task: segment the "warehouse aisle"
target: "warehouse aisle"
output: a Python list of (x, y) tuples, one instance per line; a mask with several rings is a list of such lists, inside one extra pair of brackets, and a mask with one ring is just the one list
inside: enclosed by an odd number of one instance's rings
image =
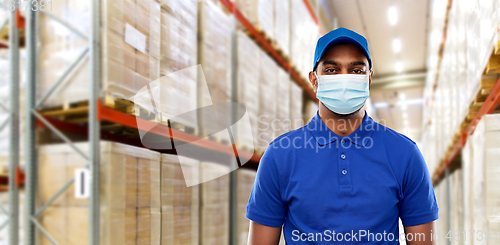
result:
[[(417, 145), (425, 163), (423, 172), (406, 171), (395, 179), (405, 181), (419, 175), (418, 186), (429, 185), (428, 197), (438, 203), (439, 217), (434, 224), (431, 239), (437, 244), (500, 244), (500, 173), (498, 165), (500, 153), (500, 0), (119, 0), (86, 0), (74, 1), (52, 0), (0, 4), (0, 104), (0, 244), (63, 244), (247, 245), (252, 239), (250, 201), (270, 210), (274, 215), (259, 214), (269, 223), (283, 216), (272, 203), (261, 204), (264, 194), (272, 195), (286, 207), (286, 214), (277, 226), (282, 228), (279, 244), (318, 244), (284, 232), (283, 224), (293, 223), (305, 235), (314, 230), (290, 210), (299, 197), (285, 198), (284, 186), (296, 182), (298, 189), (309, 187), (303, 181), (287, 179), (287, 168), (276, 168), (277, 181), (266, 170), (277, 144), (289, 139), (287, 147), (295, 149), (275, 159), (293, 159), (293, 163), (279, 163), (291, 166), (305, 155), (306, 149), (297, 148), (296, 144), (315, 134), (307, 126), (327, 110), (345, 121), (359, 112), (399, 136)], [(339, 40), (356, 45), (369, 62), (360, 73), (374, 71), (369, 84), (369, 96), (350, 117), (337, 114), (316, 91), (357, 91), (326, 85), (310, 71), (326, 53), (315, 54), (319, 38), (341, 27), (351, 30), (367, 39), (368, 53), (347, 34)], [(399, 193), (393, 225), (401, 244), (415, 244), (408, 218), (402, 216), (403, 190), (408, 185), (397, 182)], [(357, 164), (341, 152), (341, 160), (332, 158), (336, 178), (345, 185), (357, 180), (355, 168), (344, 163)], [(337, 227), (352, 229), (357, 220), (336, 222)], [(338, 148), (349, 136), (335, 134)], [(318, 75), (339, 69), (340, 65), (331, 60), (333, 66)], [(288, 138), (291, 132), (302, 132), (300, 140)], [(304, 172), (311, 184), (320, 177)], [(333, 98), (331, 103), (349, 104), (349, 100)], [(331, 84), (346, 87), (350, 80)], [(330, 217), (332, 213), (325, 213), (325, 228)], [(370, 167), (384, 160), (372, 160)], [(312, 197), (319, 187), (309, 190)], [(386, 155), (396, 154), (393, 147)], [(395, 239), (386, 244), (398, 244)]]

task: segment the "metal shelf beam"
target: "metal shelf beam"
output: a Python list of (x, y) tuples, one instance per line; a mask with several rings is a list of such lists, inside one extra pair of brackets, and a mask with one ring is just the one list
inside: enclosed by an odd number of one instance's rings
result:
[(31, 112), (35, 108), (36, 88), (36, 18), (37, 16), (36, 11), (31, 10), (32, 6), (30, 1), (26, 15), (25, 43), (26, 47), (26, 79), (25, 102), (25, 157), (25, 175), (26, 179), (25, 184), (25, 207), (24, 230), (24, 243), (30, 245), (35, 244), (35, 228), (32, 222), (32, 217), (35, 211), (35, 196), (36, 174), (35, 120), (34, 116)]
[(19, 165), (19, 135), (20, 131), (19, 127), (20, 123), (19, 108), (19, 70), (20, 66), (19, 59), (19, 44), (18, 13), (17, 9), (10, 12), (9, 29), (9, 68), (10, 72), (9, 76), (10, 82), (10, 88), (9, 101), (10, 105), (9, 112), (10, 116), (9, 127), (9, 211), (9, 245), (17, 245), (19, 241), (19, 188), (16, 184), (17, 180), (16, 175), (17, 169)]

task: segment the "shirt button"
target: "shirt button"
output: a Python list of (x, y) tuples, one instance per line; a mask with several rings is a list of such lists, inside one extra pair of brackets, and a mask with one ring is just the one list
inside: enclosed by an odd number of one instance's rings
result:
[(347, 170), (343, 169), (345, 170), (342, 170), (342, 174), (345, 175), (347, 174)]
[(345, 154), (341, 154), (341, 158), (344, 160), (346, 158)]

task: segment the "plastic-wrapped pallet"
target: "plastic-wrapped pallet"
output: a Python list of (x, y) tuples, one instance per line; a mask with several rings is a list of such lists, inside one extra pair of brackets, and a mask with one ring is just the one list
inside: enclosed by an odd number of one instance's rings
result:
[(450, 197), (451, 208), (450, 212), (451, 216), (450, 217), (451, 224), (450, 231), (463, 231), (462, 206), (463, 201), (462, 198), (462, 180), (461, 182), (462, 176), (462, 169), (457, 169), (451, 174), (450, 179)]
[(303, 109), (303, 92), (301, 87), (294, 82), (290, 82), (290, 119), (292, 124), (291, 127), (292, 130), (298, 129), (304, 125), (304, 121), (302, 113)]
[[(230, 17), (219, 8), (209, 1), (204, 0), (199, 3), (199, 33), (198, 46), (199, 62), (202, 67), (203, 73), (206, 83), (200, 78), (198, 84), (198, 108), (212, 105), (218, 102), (231, 102), (231, 51), (232, 43), (231, 35), (232, 27)], [(216, 120), (212, 120), (214, 112), (209, 110), (204, 110), (198, 116), (198, 122), (203, 123), (200, 126), (201, 136), (208, 136), (218, 128)], [(228, 123), (224, 125), (230, 125), (229, 121), (231, 120), (230, 112), (218, 110), (217, 115), (218, 120), (227, 120)], [(223, 136), (222, 140), (229, 140), (228, 136)], [(208, 91), (206, 88), (208, 84)]]
[[(290, 1), (288, 0), (282, 1), (284, 0), (275, 0), (275, 21), (274, 23), (275, 41), (277, 45), (283, 52), (285, 56), (289, 56), (290, 52), (289, 53), (290, 45)], [(271, 2), (273, 1), (268, 1)]]
[[(250, 125), (246, 124), (238, 124), (235, 140), (238, 147), (248, 148), (253, 150), (257, 137), (258, 122), (257, 117), (259, 109), (259, 69), (255, 69), (259, 66), (259, 57), (258, 57), (260, 49), (253, 40), (250, 39), (246, 34), (241, 31), (237, 31), (237, 68), (237, 81), (236, 85), (237, 95), (236, 101), (245, 105), (248, 116), (250, 121)], [(252, 131), (252, 138), (246, 137), (248, 131)]]
[(304, 119), (305, 122), (310, 122), (313, 117), (315, 117), (316, 114), (319, 108), (319, 106), (318, 102), (312, 100), (308, 100), (305, 104)]
[(199, 161), (180, 156), (167, 154), (162, 154), (161, 159), (161, 195), (162, 217), (162, 225), (161, 244), (165, 245), (174, 244), (178, 244), (195, 245), (199, 244), (199, 185), (187, 186), (186, 178), (189, 180), (199, 179)]
[(248, 21), (256, 27), (264, 32), (269, 38), (274, 39), (275, 35), (274, 22), (274, 12), (275, 4), (273, 3), (277, 0), (236, 0), (236, 6), (241, 13), (246, 17)]
[(497, 207), (500, 207), (500, 167), (498, 164), (500, 157), (500, 115), (498, 114), (485, 115), (483, 119), (485, 122), (485, 154), (484, 158), (485, 164), (485, 178), (484, 182), (485, 188), (485, 210), (488, 227), (488, 230), (493, 231), (500, 231), (500, 209)]
[[(118, 98), (130, 99), (140, 89), (146, 85), (152, 80), (159, 78), (160, 32), (160, 3), (154, 0), (146, 0), (134, 1), (130, 0), (118, 1), (107, 0), (102, 2), (102, 29), (101, 34), (102, 68), (101, 84), (102, 96), (109, 95)], [(57, 21), (46, 15), (41, 15), (38, 24), (39, 42), (44, 48), (40, 50), (38, 57), (38, 93), (36, 97), (40, 98), (60, 76), (80, 55), (88, 45), (88, 41), (65, 27)], [(89, 74), (89, 61), (87, 53), (67, 78), (63, 86), (59, 87), (45, 103), (46, 106), (56, 106), (68, 103), (88, 100)], [(53, 4), (51, 14), (68, 23), (86, 36), (90, 36), (90, 1), (78, 1), (77, 3), (65, 4)]]
[(229, 241), (229, 174), (228, 176), (229, 169), (228, 167), (215, 163), (205, 162), (201, 162), (200, 167), (200, 190), (201, 196), (200, 203), (201, 207), (200, 232), (201, 237), (200, 241), (200, 245), (227, 245)]
[(276, 97), (274, 98), (279, 98), (279, 103), (276, 103), (276, 120), (273, 120), (271, 126), (275, 134), (274, 135), (275, 138), (291, 130), (290, 111), (290, 107), (286, 106), (290, 104), (290, 75), (286, 71), (281, 68), (278, 68), (278, 76), (276, 92)]
[(472, 204), (471, 202), (472, 220), (472, 228), (476, 230), (480, 230), (484, 231), (487, 230), (487, 225), (485, 205), (485, 196), (486, 192), (485, 187), (485, 162), (484, 164), (486, 150), (485, 147), (485, 122), (484, 117), (478, 124), (475, 129), (473, 135), (469, 139), (471, 143), (473, 150), (472, 161), (471, 192), (471, 196)]
[[(100, 191), (101, 244), (154, 244), (159, 245), (161, 223), (160, 202), (160, 154), (141, 148), (115, 143), (101, 141), (100, 146), (101, 151), (100, 158), (101, 165), (100, 182)], [(59, 244), (88, 244), (88, 216), (89, 208), (88, 199), (79, 199), (75, 197), (75, 188), (73, 184), (46, 209), (40, 216), (40, 222)], [(38, 151), (39, 165), (37, 190), (40, 203), (45, 203), (65, 184), (74, 177), (76, 169), (83, 168), (87, 165), (87, 161), (66, 144), (42, 145)], [(83, 152), (88, 153), (88, 143), (79, 143), (74, 145)], [(44, 236), (40, 236), (41, 244), (53, 244)]]
[(237, 200), (237, 237), (237, 244), (242, 245), (246, 245), (248, 240), (249, 220), (245, 216), (246, 212), (246, 208), (252, 190), (256, 175), (256, 171), (253, 170), (243, 169), (236, 170)]
[(437, 202), (439, 207), (440, 207), (439, 212), (439, 218), (436, 222), (438, 237), (439, 235), (439, 240), (445, 241), (445, 237), (447, 232), (451, 229), (447, 226), (447, 220), (449, 217), (447, 216), (447, 212), (446, 208), (447, 204), (446, 198), (447, 194), (447, 185), (446, 181), (441, 181), (435, 190)]
[[(472, 217), (472, 212), (471, 205), (473, 200), (472, 197), (472, 190), (471, 186), (472, 180), (472, 163), (473, 155), (471, 141), (471, 137), (466, 143), (462, 149), (462, 162), (463, 184), (463, 194), (462, 192), (463, 200), (463, 225), (464, 230), (473, 230)], [(464, 243), (469, 245), (470, 243)]]
[(264, 152), (268, 145), (274, 138), (274, 133), (272, 127), (272, 123), (276, 118), (276, 92), (277, 86), (276, 82), (278, 79), (278, 67), (275, 61), (268, 55), (261, 50), (259, 56), (260, 62), (259, 73), (259, 110), (258, 127), (257, 148), (260, 152)]
[(314, 60), (314, 51), (319, 35), (319, 28), (315, 23), (302, 0), (291, 0), (290, 5), (291, 12), (290, 16), (290, 56), (293, 63), (299, 71), (300, 75), (306, 78), (308, 77), (308, 73), (312, 70), (311, 61)]

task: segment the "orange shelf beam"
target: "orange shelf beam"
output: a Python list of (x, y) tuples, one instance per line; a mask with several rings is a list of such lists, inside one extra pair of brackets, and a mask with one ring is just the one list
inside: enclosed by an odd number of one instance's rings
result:
[[(230, 155), (237, 155), (249, 160), (254, 163), (259, 163), (261, 157), (257, 155), (242, 151), (236, 151), (236, 147), (233, 145), (226, 145), (180, 131), (171, 128), (167, 126), (160, 125), (107, 107), (103, 105), (99, 98), (97, 107), (98, 111), (98, 120), (112, 122), (132, 128), (138, 129), (138, 120), (141, 125), (151, 128), (150, 132), (160, 136), (190, 143), (201, 148)], [(84, 135), (88, 134), (88, 128), (77, 124), (62, 121), (47, 117), (44, 118), (57, 128), (63, 131)], [(101, 138), (124, 143), (140, 147), (144, 147), (140, 141), (140, 140), (131, 139), (127, 137), (106, 132), (101, 132)], [(42, 123), (37, 120), (37, 127), (45, 127)]]
[(490, 114), (499, 106), (500, 102), (500, 78), (496, 83), (492, 90), (480, 109), (467, 127), (461, 134), (460, 140), (456, 142), (449, 154), (444, 158), (444, 165), (437, 173), (433, 178), (433, 184), (437, 183), (451, 163), (459, 153), (462, 149), (466, 142), (468, 138), (474, 131), (476, 127), (479, 122), (485, 115)]
[(274, 58), (277, 63), (281, 66), (288, 72), (289, 72), (294, 81), (305, 90), (312, 99), (317, 100), (314, 92), (310, 86), (308, 82), (301, 78), (299, 74), (293, 70), (291, 64), (282, 56), (278, 52), (254, 26), (244, 16), (237, 8), (235, 4), (230, 0), (220, 0), (225, 7), (230, 10), (235, 17), (248, 31), (265, 50)]

